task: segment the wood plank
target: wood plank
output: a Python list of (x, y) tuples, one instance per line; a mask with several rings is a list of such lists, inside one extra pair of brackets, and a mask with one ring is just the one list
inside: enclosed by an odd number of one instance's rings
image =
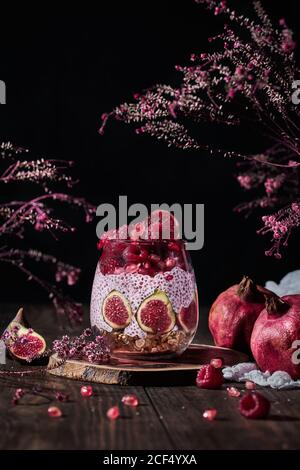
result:
[[(195, 387), (183, 387), (169, 388), (151, 387), (146, 390), (173, 444), (175, 449), (192, 449), (203, 450), (218, 449), (222, 450), (243, 449), (299, 449), (300, 445), (299, 438), (300, 409), (299, 392), (295, 391), (275, 391), (263, 389), (262, 393), (272, 401), (271, 416), (266, 420), (248, 420), (241, 416), (238, 410), (238, 398), (228, 397), (225, 390), (200, 390)], [(209, 422), (202, 419), (203, 410), (215, 407), (218, 411), (218, 415), (215, 421)]]
[[(38, 380), (39, 384), (50, 390), (47, 394), (49, 399), (32, 395), (24, 396), (18, 405), (14, 406), (10, 403), (13, 390), (18, 386), (31, 386), (35, 383), (33, 378), (14, 379), (9, 386), (9, 380), (0, 380), (0, 424), (2, 431), (0, 435), (0, 449), (50, 449), (61, 450), (80, 449), (84, 450), (93, 449), (113, 450), (118, 449), (147, 449), (158, 448), (171, 449), (172, 445), (167, 433), (161, 423), (143, 387), (123, 387), (103, 385), (93, 385), (94, 396), (84, 399), (80, 394), (81, 382), (66, 381), (58, 378), (48, 376)], [(70, 394), (70, 402), (58, 404), (63, 412), (63, 417), (59, 419), (48, 418), (47, 410), (49, 405), (57, 404), (52, 400), (53, 394), (52, 390), (59, 388)], [(127, 393), (136, 394), (140, 402), (140, 406), (136, 408), (127, 407), (121, 404), (121, 397)], [(115, 421), (110, 421), (106, 416), (107, 409), (118, 404), (121, 410), (121, 418)]]

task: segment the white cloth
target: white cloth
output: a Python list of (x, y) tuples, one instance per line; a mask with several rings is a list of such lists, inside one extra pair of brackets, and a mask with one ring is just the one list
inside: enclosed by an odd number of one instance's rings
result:
[(251, 381), (258, 385), (263, 386), (270, 387), (274, 389), (285, 389), (300, 388), (300, 380), (293, 381), (289, 374), (283, 371), (277, 371), (272, 374), (269, 372), (263, 372), (258, 369), (255, 363), (241, 363), (230, 367), (225, 367), (223, 370), (223, 375), (226, 380), (234, 381), (239, 382)]

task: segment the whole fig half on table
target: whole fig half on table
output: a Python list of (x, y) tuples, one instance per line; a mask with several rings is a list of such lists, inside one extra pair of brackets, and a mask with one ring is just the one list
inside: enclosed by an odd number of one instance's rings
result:
[(220, 294), (215, 301), (212, 306), (209, 313), (209, 329), (217, 346), (231, 348), (246, 352), (250, 352), (250, 340), (254, 324), (260, 313), (265, 308), (265, 296), (273, 296), (272, 292), (254, 283), (248, 276), (244, 276), (240, 283), (232, 286)]
[(8, 351), (12, 357), (21, 361), (31, 362), (32, 361), (40, 358), (46, 350), (46, 342), (42, 336), (26, 325), (23, 314), (23, 310), (21, 307), (15, 317), (8, 326), (4, 332), (1, 339), (3, 340)]
[(266, 307), (260, 314), (254, 326), (251, 338), (251, 347), (252, 353), (260, 369), (264, 371), (274, 372), (279, 370), (287, 372), (294, 379), (300, 379), (300, 354), (299, 350), (300, 346), (300, 295), (288, 295), (281, 298), (274, 296), (266, 300)]

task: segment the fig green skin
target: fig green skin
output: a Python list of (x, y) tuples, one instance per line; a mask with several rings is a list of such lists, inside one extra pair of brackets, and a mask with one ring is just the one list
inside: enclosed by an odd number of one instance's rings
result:
[(263, 371), (270, 371), (271, 373), (279, 370), (287, 372), (294, 379), (300, 379), (300, 364), (293, 364), (292, 357), (299, 347), (292, 347), (294, 341), (300, 339), (300, 295), (289, 295), (281, 298), (287, 302), (291, 306), (285, 313), (269, 313), (265, 308), (260, 314), (255, 324), (251, 338), (251, 350), (259, 368)]
[[(255, 323), (260, 313), (264, 308), (264, 302), (251, 302), (242, 300), (237, 293), (240, 284), (236, 284), (220, 294), (215, 301), (212, 306), (209, 313), (209, 328), (214, 340), (215, 345), (239, 350), (244, 352), (251, 353), (250, 342), (252, 331)], [(270, 291), (260, 286), (256, 286), (263, 295), (270, 295)]]

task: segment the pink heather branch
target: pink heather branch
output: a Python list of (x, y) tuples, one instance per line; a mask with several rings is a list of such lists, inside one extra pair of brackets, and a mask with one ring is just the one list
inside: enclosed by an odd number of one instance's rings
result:
[[(205, 150), (211, 153), (238, 158), (236, 179), (242, 188), (253, 193), (252, 200), (237, 206), (236, 211), (250, 211), (256, 208), (270, 209), (276, 211), (278, 207), (282, 209), (272, 215), (280, 225), (283, 219), (288, 228), (284, 233), (267, 224), (269, 219), (263, 218), (265, 226), (259, 233), (271, 232), (273, 236), (273, 247), (265, 254), (280, 257), (279, 248), (287, 243), (287, 235), (300, 224), (300, 215), (294, 211), (292, 204), (298, 205), (299, 193), (298, 170), (300, 163), (300, 129), (299, 125), (300, 107), (292, 104), (293, 82), (300, 78), (300, 71), (295, 61), (294, 54), (295, 44), (291, 30), (287, 26), (283, 18), (275, 28), (259, 1), (254, 2), (253, 19), (239, 14), (229, 8), (226, 1), (195, 0), (216, 15), (224, 15), (224, 29), (222, 33), (208, 40), (211, 45), (217, 44), (218, 49), (211, 52), (202, 51), (191, 54), (189, 66), (174, 66), (183, 75), (179, 87), (159, 84), (139, 94), (134, 94), (134, 103), (125, 103), (102, 115), (102, 124), (99, 132), (103, 134), (107, 121), (111, 117), (129, 124), (135, 124), (137, 134), (148, 134), (173, 146), (183, 149)], [(220, 124), (234, 128), (242, 126), (260, 133), (270, 141), (268, 148), (263, 148), (256, 154), (247, 154), (238, 148), (225, 149), (213, 146), (203, 140), (200, 124), (209, 122), (216, 125)], [(191, 131), (190, 121), (199, 126), (199, 132)]]
[(74, 207), (78, 207), (84, 211), (86, 223), (91, 221), (95, 211), (94, 207), (82, 198), (75, 197), (64, 192), (52, 191), (52, 185), (57, 184), (63, 184), (70, 188), (76, 183), (65, 171), (71, 167), (73, 162), (66, 162), (59, 160), (47, 160), (43, 159), (27, 161), (22, 159), (22, 155), (28, 151), (14, 146), (10, 143), (1, 143), (0, 154), (3, 162), (10, 161), (9, 165), (5, 168), (0, 176), (0, 184), (24, 182), (34, 184), (42, 188), (44, 193), (30, 200), (10, 201), (0, 204), (0, 262), (7, 263), (21, 270), (29, 280), (33, 280), (47, 292), (59, 314), (65, 314), (73, 322), (81, 321), (82, 314), (82, 306), (67, 296), (53, 283), (43, 280), (28, 266), (34, 262), (39, 264), (43, 263), (52, 267), (54, 279), (57, 284), (65, 279), (67, 285), (72, 286), (77, 283), (80, 272), (80, 269), (63, 262), (51, 255), (42, 253), (33, 249), (23, 250), (11, 247), (11, 242), (14, 237), (24, 238), (26, 226), (31, 224), (36, 232), (48, 231), (55, 237), (57, 232), (72, 232), (76, 229), (65, 221), (52, 217), (53, 209), (49, 204), (64, 203)]

